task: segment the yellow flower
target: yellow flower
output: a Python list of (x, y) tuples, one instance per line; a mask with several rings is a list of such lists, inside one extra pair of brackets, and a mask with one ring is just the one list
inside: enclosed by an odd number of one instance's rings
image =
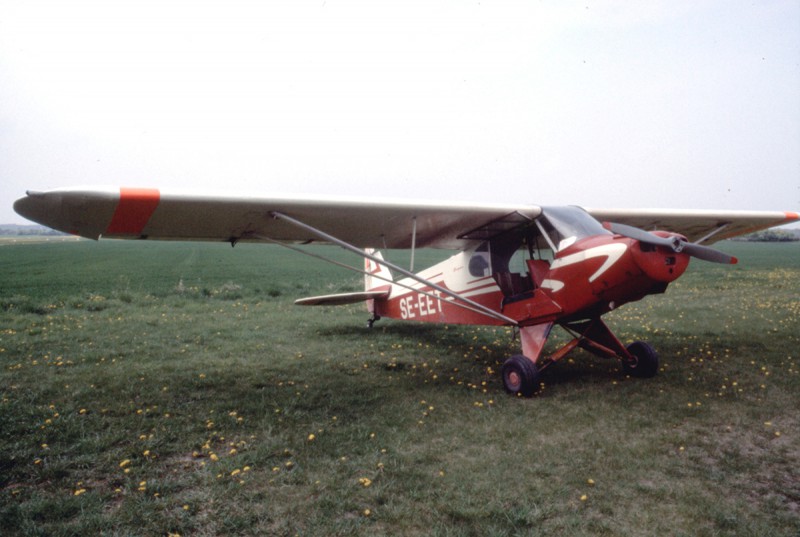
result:
[(366, 488), (367, 487), (371, 486), (372, 482), (371, 479), (364, 477), (358, 479), (359, 483)]
[(121, 462), (120, 462), (119, 466), (120, 468), (124, 468), (130, 465), (131, 461), (128, 459), (126, 459)]
[(80, 489), (79, 489), (74, 492), (74, 496), (78, 496), (84, 494), (86, 491), (86, 489), (82, 488)]
[(316, 437), (313, 433), (308, 435), (307, 439), (309, 442), (313, 442), (315, 439)]

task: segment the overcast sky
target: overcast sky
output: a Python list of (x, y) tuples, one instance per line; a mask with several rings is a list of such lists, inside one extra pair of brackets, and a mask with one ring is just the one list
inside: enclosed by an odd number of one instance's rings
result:
[(583, 2), (351, 1), (18, 1), (0, 1), (0, 223), (24, 222), (10, 207), (26, 191), (77, 185), (155, 186), (265, 194), (296, 193), (619, 207), (800, 210), (800, 1), (712, 1)]

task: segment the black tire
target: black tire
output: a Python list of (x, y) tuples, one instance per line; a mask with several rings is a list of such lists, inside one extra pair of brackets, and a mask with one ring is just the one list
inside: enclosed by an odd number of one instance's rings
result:
[(536, 365), (530, 360), (524, 356), (520, 355), (515, 355), (508, 359), (502, 366), (502, 377), (505, 390), (511, 394), (518, 394), (526, 397), (530, 397), (540, 389), (540, 374)]
[(624, 372), (632, 377), (643, 378), (650, 378), (657, 374), (659, 366), (659, 360), (658, 355), (654, 348), (646, 342), (640, 341), (636, 341), (626, 348), (635, 358), (635, 362), (630, 362), (623, 360), (622, 365)]

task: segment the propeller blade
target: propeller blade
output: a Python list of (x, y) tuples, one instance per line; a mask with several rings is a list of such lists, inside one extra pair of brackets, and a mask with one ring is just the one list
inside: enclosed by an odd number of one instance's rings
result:
[(677, 253), (684, 252), (689, 255), (705, 261), (726, 264), (735, 264), (739, 261), (734, 257), (712, 248), (698, 244), (682, 240), (678, 237), (666, 238), (657, 236), (636, 227), (615, 223), (605, 223), (604, 226), (613, 233), (637, 240), (643, 243), (670, 248)]
[(689, 243), (684, 243), (683, 251), (688, 254), (699, 259), (706, 261), (725, 264), (734, 264), (738, 263), (738, 259), (718, 250), (705, 246), (694, 243)]
[(675, 250), (676, 246), (676, 242), (671, 239), (657, 236), (650, 233), (639, 228), (627, 225), (615, 223), (605, 223), (604, 227), (613, 233), (637, 240), (643, 243), (666, 247)]

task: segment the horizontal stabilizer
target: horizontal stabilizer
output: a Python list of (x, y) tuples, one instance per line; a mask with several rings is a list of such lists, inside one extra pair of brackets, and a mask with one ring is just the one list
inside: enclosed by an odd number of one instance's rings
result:
[(299, 299), (295, 301), (296, 305), (312, 306), (323, 305), (343, 305), (361, 302), (372, 299), (383, 299), (389, 297), (389, 291), (367, 291), (363, 292), (355, 292), (311, 297)]

